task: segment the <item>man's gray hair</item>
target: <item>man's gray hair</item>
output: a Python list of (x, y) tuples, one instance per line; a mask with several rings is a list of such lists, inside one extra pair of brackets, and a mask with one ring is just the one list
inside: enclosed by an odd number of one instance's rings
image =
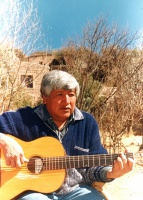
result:
[(58, 70), (49, 71), (49, 72), (43, 76), (41, 83), (41, 87), (40, 91), (42, 96), (49, 96), (52, 90), (62, 89), (64, 90), (68, 90), (75, 89), (76, 95), (78, 98), (80, 90), (79, 88), (79, 84), (75, 78), (75, 77), (68, 73), (64, 71)]

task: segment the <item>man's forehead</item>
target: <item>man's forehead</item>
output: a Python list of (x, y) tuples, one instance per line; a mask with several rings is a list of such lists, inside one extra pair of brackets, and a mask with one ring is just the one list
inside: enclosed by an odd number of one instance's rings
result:
[(75, 92), (75, 89), (67, 89), (69, 90), (65, 89), (56, 89), (51, 91), (52, 92), (56, 92), (54, 93), (59, 92)]

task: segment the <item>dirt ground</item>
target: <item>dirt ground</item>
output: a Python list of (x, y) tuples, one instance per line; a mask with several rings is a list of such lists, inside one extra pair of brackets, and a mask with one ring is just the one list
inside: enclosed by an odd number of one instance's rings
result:
[(111, 183), (107, 183), (105, 187), (109, 194), (109, 200), (142, 200), (143, 198), (143, 167), (136, 167), (134, 171), (122, 177), (115, 180)]
[(129, 139), (130, 138), (127, 138), (125, 140), (125, 144), (127, 148), (128, 149), (134, 153), (135, 153), (136, 163), (133, 171), (117, 179), (116, 179), (112, 182), (108, 183), (104, 186), (106, 191), (109, 193), (109, 200), (143, 200), (143, 166), (138, 165), (137, 163), (139, 160), (143, 161), (142, 155), (141, 153), (141, 157), (138, 157), (139, 153), (138, 151), (140, 146), (142, 142), (142, 137), (140, 136), (135, 136)]

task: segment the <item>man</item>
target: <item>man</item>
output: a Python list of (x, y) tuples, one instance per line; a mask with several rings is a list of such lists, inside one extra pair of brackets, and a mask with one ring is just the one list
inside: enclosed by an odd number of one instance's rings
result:
[[(26, 141), (31, 141), (44, 136), (48, 136), (56, 138), (62, 143), (67, 155), (72, 156), (79, 155), (106, 154), (107, 152), (101, 144), (97, 122), (95, 120), (93, 116), (88, 113), (79, 110), (76, 106), (76, 101), (79, 94), (79, 85), (75, 78), (70, 74), (63, 71), (54, 70), (44, 75), (41, 84), (41, 93), (44, 103), (34, 108), (28, 107), (19, 109), (15, 112), (9, 112), (3, 113), (0, 117), (0, 146), (4, 152), (6, 164), (12, 167), (21, 167), (24, 162), (28, 162), (27, 158), (25, 158), (24, 153), (20, 145), (12, 138), (6, 135), (6, 133), (11, 134), (20, 139)], [(43, 194), (32, 191), (23, 195), (18, 199), (27, 200), (35, 199), (37, 200), (48, 199), (81, 200), (91, 200), (93, 199), (100, 200), (105, 198), (97, 190), (91, 187), (92, 182), (97, 181), (108, 182), (123, 175), (133, 169), (133, 159), (129, 158), (127, 159), (125, 155), (121, 154), (114, 162), (113, 166), (105, 166), (89, 167), (74, 169), (76, 168), (67, 169), (67, 174), (64, 182), (58, 190), (50, 194)]]

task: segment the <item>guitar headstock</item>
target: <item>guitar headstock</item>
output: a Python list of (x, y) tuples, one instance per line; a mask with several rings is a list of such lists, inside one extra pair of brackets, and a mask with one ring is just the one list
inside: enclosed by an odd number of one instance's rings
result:
[(135, 153), (135, 158), (137, 166), (138, 165), (143, 166), (143, 150), (140, 150), (142, 151), (137, 151), (139, 152)]

